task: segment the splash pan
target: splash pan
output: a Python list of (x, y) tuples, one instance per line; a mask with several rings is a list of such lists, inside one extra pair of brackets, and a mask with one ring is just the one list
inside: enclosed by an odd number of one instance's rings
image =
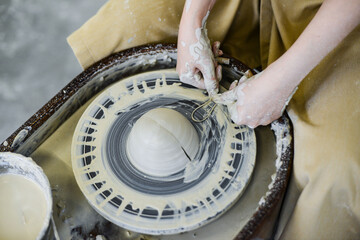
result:
[[(136, 232), (156, 235), (163, 234), (173, 234), (195, 229), (217, 218), (229, 208), (243, 193), (250, 179), (255, 164), (256, 144), (254, 131), (244, 126), (238, 126), (232, 123), (225, 107), (217, 106), (211, 116), (203, 122), (195, 123), (191, 118), (191, 113), (202, 103), (208, 100), (207, 95), (202, 91), (180, 83), (177, 73), (173, 70), (149, 72), (125, 79), (115, 84), (106, 90), (93, 101), (81, 117), (74, 134), (72, 149), (72, 158), (73, 168), (78, 184), (92, 206), (102, 215), (113, 223)], [(126, 151), (126, 142), (133, 125), (145, 112), (156, 108), (167, 108), (175, 110), (187, 118), (195, 128), (200, 140), (200, 146), (195, 159), (189, 161), (185, 168), (175, 173), (159, 177), (139, 171), (131, 162)], [(196, 112), (198, 119), (207, 114), (203, 108)]]

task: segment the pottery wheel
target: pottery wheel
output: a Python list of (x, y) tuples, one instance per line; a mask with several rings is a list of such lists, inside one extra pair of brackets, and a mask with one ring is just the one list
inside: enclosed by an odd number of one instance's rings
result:
[[(193, 88), (180, 82), (177, 74), (174, 70), (161, 70), (137, 75), (120, 81), (111, 86), (99, 95), (89, 106), (83, 114), (77, 125), (73, 138), (72, 149), (72, 160), (73, 168), (78, 185), (94, 209), (110, 221), (122, 227), (137, 232), (156, 235), (163, 234), (173, 234), (193, 230), (217, 218), (234, 204), (244, 191), (251, 178), (255, 162), (256, 146), (254, 131), (244, 126), (238, 126), (232, 123), (226, 108), (222, 106), (217, 106), (209, 118), (199, 124), (191, 119), (191, 113), (201, 104), (208, 100), (207, 95), (201, 90)], [(132, 127), (140, 117), (150, 110), (158, 108), (167, 108), (175, 110), (188, 119), (194, 127), (199, 137), (200, 145), (195, 158), (188, 162), (185, 168), (166, 176), (158, 176), (142, 172), (132, 164), (126, 150), (126, 143)], [(195, 114), (195, 118), (202, 119), (211, 106), (199, 109)]]

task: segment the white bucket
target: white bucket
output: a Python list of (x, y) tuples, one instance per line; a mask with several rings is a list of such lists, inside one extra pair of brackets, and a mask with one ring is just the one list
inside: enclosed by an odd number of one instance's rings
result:
[(25, 157), (19, 154), (6, 152), (0, 154), (0, 239), (56, 239), (56, 231), (55, 227), (52, 223), (52, 198), (50, 185), (48, 180), (42, 169), (30, 158)]

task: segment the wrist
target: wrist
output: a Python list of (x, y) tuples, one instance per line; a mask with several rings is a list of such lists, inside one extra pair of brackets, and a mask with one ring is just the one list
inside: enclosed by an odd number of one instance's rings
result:
[(275, 82), (276, 80), (278, 84), (283, 86), (290, 90), (291, 89), (292, 90), (296, 88), (301, 82), (305, 76), (306, 75), (301, 68), (298, 63), (299, 62), (290, 61), (292, 60), (287, 58), (284, 55), (270, 65), (266, 70), (268, 70), (270, 77), (271, 75), (274, 79)]
[(216, 1), (217, 0), (198, 0), (194, 1), (190, 0), (187, 0), (185, 4), (184, 9), (182, 15), (182, 21), (187, 22), (187, 24), (194, 26), (194, 24), (196, 28), (202, 27), (204, 26), (204, 22), (206, 22), (208, 16)]
[(198, 28), (202, 28), (202, 19), (205, 17), (198, 15), (200, 14), (193, 13), (195, 14), (189, 13), (188, 14), (184, 14), (181, 19), (180, 24), (180, 29), (185, 29), (189, 30), (192, 29), (194, 30)]
[(180, 42), (184, 42), (190, 44), (197, 42), (199, 40), (196, 33), (198, 29), (202, 29), (203, 25), (201, 17), (197, 14), (196, 14), (192, 16), (188, 15), (189, 16), (183, 16), (180, 23), (179, 30), (178, 41)]

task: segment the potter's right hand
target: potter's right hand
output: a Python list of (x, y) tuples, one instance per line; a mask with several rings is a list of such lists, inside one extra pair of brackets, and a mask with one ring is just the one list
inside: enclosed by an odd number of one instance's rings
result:
[(276, 74), (269, 68), (254, 76), (249, 71), (238, 81), (232, 83), (229, 91), (216, 95), (213, 99), (216, 103), (227, 105), (229, 112), (234, 123), (241, 125), (246, 125), (252, 128), (254, 128), (260, 125), (267, 125), (281, 116), (293, 94), (296, 87), (286, 76), (282, 77), (273, 77), (281, 74)]

